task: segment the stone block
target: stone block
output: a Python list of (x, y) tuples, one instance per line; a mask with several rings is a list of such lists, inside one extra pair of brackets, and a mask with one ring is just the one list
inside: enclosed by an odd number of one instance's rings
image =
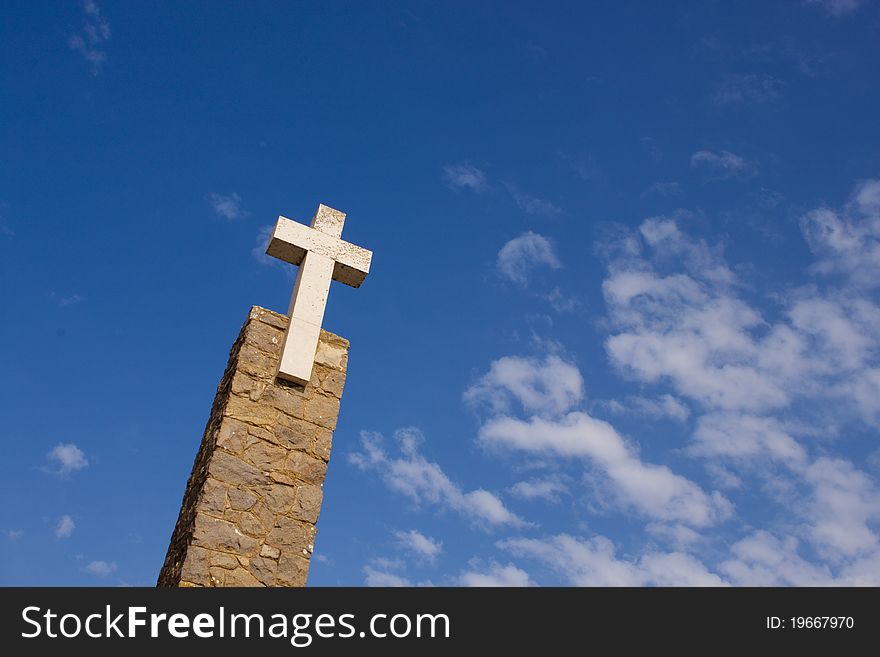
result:
[(259, 545), (257, 540), (242, 533), (233, 523), (204, 515), (196, 515), (193, 537), (193, 545), (229, 553), (236, 555), (256, 555)]
[(323, 483), (326, 473), (327, 463), (323, 460), (310, 455), (304, 452), (294, 450), (288, 452), (283, 469), (284, 473), (296, 478), (306, 483), (319, 484)]

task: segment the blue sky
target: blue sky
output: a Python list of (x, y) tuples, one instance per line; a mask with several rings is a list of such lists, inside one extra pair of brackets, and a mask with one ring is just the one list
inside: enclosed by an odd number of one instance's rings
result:
[(0, 106), (0, 290), (6, 315), (0, 325), (0, 416), (3, 426), (0, 583), (29, 585), (154, 584), (226, 356), (251, 304), (286, 310), (293, 271), (261, 255), (267, 228), (279, 214), (306, 222), (321, 202), (349, 213), (343, 237), (374, 251), (373, 270), (361, 289), (333, 285), (324, 325), (353, 343), (309, 583), (321, 585), (880, 584), (880, 129), (880, 5), (869, 0), (788, 2), (405, 3), (7, 2), (0, 34), (4, 99)]

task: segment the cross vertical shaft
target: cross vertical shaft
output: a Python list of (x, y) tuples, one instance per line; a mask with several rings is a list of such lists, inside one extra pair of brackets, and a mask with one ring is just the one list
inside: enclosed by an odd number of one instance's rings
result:
[(369, 271), (372, 252), (341, 240), (346, 214), (321, 204), (308, 227), (280, 216), (267, 249), (267, 254), (300, 266), (294, 287), (288, 313), (290, 321), (284, 340), (282, 354), (278, 364), (277, 377), (303, 385), (307, 384), (310, 379), (331, 281), (335, 279), (355, 287), (360, 285)]

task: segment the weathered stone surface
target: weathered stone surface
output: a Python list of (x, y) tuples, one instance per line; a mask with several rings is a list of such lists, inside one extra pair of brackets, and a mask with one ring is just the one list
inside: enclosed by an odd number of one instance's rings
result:
[(264, 558), (264, 556), (260, 556), (250, 560), (249, 569), (252, 575), (264, 586), (275, 586), (275, 574), (277, 567), (277, 563), (276, 558)]
[(247, 442), (248, 430), (248, 426), (243, 422), (229, 418), (221, 424), (217, 437), (217, 446), (233, 454), (240, 454), (243, 450)]
[(287, 517), (281, 517), (276, 521), (276, 525), (266, 538), (266, 543), (278, 547), (283, 552), (290, 552), (297, 553), (314, 544), (315, 528), (312, 524)]
[(347, 365), (348, 341), (322, 330), (312, 379), (305, 387), (275, 380), (275, 371), (288, 318), (255, 306), (231, 351), (229, 364), (220, 384), (187, 487), (181, 510), (159, 579), (159, 586), (303, 586), (306, 581), (323, 494), (323, 486)]
[(225, 578), (223, 582), (220, 586), (231, 587), (258, 587), (264, 585), (256, 577), (243, 567), (240, 567), (232, 571), (224, 571)]
[(306, 556), (293, 554), (282, 553), (275, 572), (277, 585), (284, 586), (300, 587), (305, 585), (308, 573), (309, 561)]
[(251, 536), (258, 537), (263, 537), (270, 531), (272, 527), (271, 523), (265, 523), (260, 517), (248, 512), (240, 512), (239, 520), (237, 524), (243, 532)]
[(223, 552), (209, 551), (209, 565), (212, 567), (217, 567), (227, 569), (235, 569), (239, 567), (239, 562), (236, 556)]
[(280, 550), (271, 546), (265, 543), (261, 548), (260, 557), (265, 557), (277, 560), (280, 555)]
[(259, 322), (278, 329), (285, 332), (288, 322), (287, 317), (266, 309), (254, 305), (250, 313), (249, 318), (259, 321)]
[(291, 510), (291, 516), (297, 519), (313, 523), (317, 523), (323, 497), (323, 492), (321, 487), (317, 485), (302, 485), (297, 490), (295, 502)]
[(210, 478), (205, 482), (200, 503), (201, 511), (217, 517), (222, 517), (227, 505), (227, 499), (226, 486), (220, 482)]
[(205, 548), (191, 545), (186, 555), (186, 560), (182, 568), (180, 575), (181, 580), (186, 582), (191, 586), (211, 586), (209, 574), (210, 560), (211, 551)]
[(332, 446), (332, 431), (324, 428), (319, 428), (318, 433), (317, 431), (314, 451), (315, 455), (328, 462)]
[(348, 341), (335, 336), (331, 337), (327, 332), (321, 331), (321, 337), (316, 354), (315, 361), (318, 364), (325, 365), (334, 369), (343, 370), (347, 369)]
[(306, 401), (303, 416), (304, 419), (317, 425), (323, 427), (333, 430), (335, 428), (339, 410), (340, 400), (330, 395), (316, 394)]
[(242, 511), (246, 511), (252, 508), (259, 498), (251, 491), (239, 489), (228, 489), (227, 494), (230, 507), (235, 510)]
[(341, 398), (345, 382), (346, 376), (344, 371), (330, 369), (322, 370), (320, 377), (320, 385), (322, 390), (338, 399)]
[(280, 469), (287, 455), (287, 450), (281, 447), (265, 441), (257, 441), (245, 450), (244, 459), (249, 463), (263, 472), (267, 472), (276, 469)]
[(229, 501), (229, 506), (237, 511), (246, 511), (252, 508), (259, 498), (250, 491), (237, 488), (231, 488), (226, 491), (226, 496)]
[(318, 428), (317, 426), (302, 420), (291, 418), (286, 418), (284, 422), (277, 427), (275, 432), (275, 436), (279, 444), (290, 449), (305, 450), (312, 448)]
[(267, 373), (273, 373), (275, 360), (271, 355), (261, 351), (256, 347), (252, 345), (242, 345), (239, 354), (238, 370), (255, 377), (266, 377)]
[(321, 484), (325, 478), (327, 466), (326, 462), (303, 452), (297, 451), (290, 451), (287, 455), (283, 469), (286, 474), (297, 478), (306, 483)]
[(226, 415), (232, 418), (254, 426), (265, 428), (269, 431), (276, 423), (276, 419), (279, 412), (274, 408), (258, 401), (253, 401), (248, 398), (236, 395), (233, 395), (228, 398), (226, 409)]
[(205, 515), (196, 515), (195, 526), (193, 534), (193, 544), (210, 549), (214, 549), (239, 555), (253, 555), (257, 553), (259, 544), (256, 539), (245, 535), (237, 526), (230, 522)]
[(294, 486), (278, 483), (269, 486), (263, 500), (269, 510), (274, 514), (286, 515), (290, 512), (296, 500), (296, 489)]
[(262, 401), (281, 412), (294, 418), (299, 418), (303, 417), (304, 409), (304, 398), (303, 394), (293, 387), (283, 387), (275, 386), (266, 390), (263, 396)]
[(217, 450), (214, 455), (209, 465), (208, 472), (211, 477), (233, 486), (240, 485), (252, 486), (267, 483), (269, 479), (262, 470), (229, 453)]
[(245, 336), (245, 343), (256, 347), (261, 350), (277, 357), (281, 350), (281, 347), (284, 336), (284, 330), (268, 324), (264, 322), (255, 322)]

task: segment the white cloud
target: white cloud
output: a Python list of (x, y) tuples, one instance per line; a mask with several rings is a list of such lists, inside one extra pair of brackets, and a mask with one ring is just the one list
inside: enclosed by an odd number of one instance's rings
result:
[(555, 287), (548, 293), (541, 295), (557, 313), (566, 313), (573, 312), (581, 307), (581, 303), (577, 298), (564, 294), (559, 287)]
[(865, 4), (865, 0), (805, 0), (807, 4), (819, 5), (829, 14), (836, 18), (851, 14)]
[(457, 581), (458, 586), (473, 587), (523, 587), (534, 586), (527, 573), (512, 564), (502, 565), (493, 561), (484, 568), (479, 570), (475, 569), (461, 573)]
[(801, 228), (811, 249), (818, 258), (814, 269), (822, 274), (842, 273), (852, 285), (867, 289), (880, 286), (880, 180), (865, 180), (857, 186), (847, 206), (841, 210), (835, 210), (825, 207), (819, 208), (805, 214), (801, 220)]
[(624, 508), (631, 508), (653, 519), (682, 522), (697, 526), (711, 525), (727, 517), (731, 510), (731, 504), (718, 493), (706, 494), (697, 484), (673, 472), (666, 466), (642, 462), (634, 447), (629, 444), (606, 422), (593, 418), (582, 412), (572, 412), (558, 420), (550, 420), (534, 417), (527, 421), (505, 416), (493, 418), (479, 429), (479, 439), (484, 445), (501, 447), (541, 455), (586, 459), (602, 475), (615, 503)]
[(95, 560), (86, 565), (84, 569), (87, 572), (94, 575), (104, 577), (111, 575), (117, 570), (117, 566), (115, 563), (111, 563), (101, 560)]
[(427, 460), (418, 450), (423, 437), (417, 429), (407, 428), (395, 432), (394, 437), (401, 454), (395, 458), (384, 449), (382, 436), (374, 432), (361, 431), (362, 452), (352, 453), (349, 457), (349, 462), (365, 471), (376, 471), (388, 487), (407, 496), (417, 504), (432, 504), (458, 512), (478, 524), (488, 527), (510, 526), (517, 527), (527, 524), (507, 508), (496, 495), (482, 489), (465, 492), (446, 475), (438, 464)]
[(24, 530), (15, 530), (11, 529), (6, 531), (7, 537), (11, 540), (17, 540), (24, 535)]
[(518, 482), (510, 488), (510, 492), (515, 496), (522, 499), (531, 500), (542, 500), (553, 503), (559, 502), (561, 494), (566, 492), (567, 488), (565, 484), (557, 478), (547, 478), (543, 479), (531, 479)]
[(111, 31), (108, 21), (102, 16), (95, 0), (82, 0), (81, 5), (86, 18), (81, 32), (69, 37), (68, 42), (69, 47), (82, 55), (91, 68), (93, 75), (97, 75), (106, 61), (107, 55), (99, 47), (109, 39)]
[(783, 84), (779, 79), (767, 74), (734, 74), (726, 77), (713, 96), (713, 102), (718, 106), (729, 105), (756, 104), (770, 103), (778, 100), (781, 95)]
[(84, 453), (73, 443), (58, 443), (47, 455), (50, 468), (53, 472), (62, 475), (67, 475), (73, 472), (83, 469), (88, 466), (89, 462)]
[(393, 573), (377, 569), (370, 566), (364, 566), (363, 571), (365, 578), (365, 585), (369, 587), (412, 587), (413, 583), (406, 577)]
[(690, 162), (692, 167), (705, 171), (712, 178), (718, 179), (741, 178), (748, 178), (757, 174), (757, 164), (748, 160), (741, 156), (726, 150), (717, 151), (702, 150), (692, 154)]
[[(710, 474), (726, 487), (745, 493), (756, 489), (785, 515), (785, 525), (769, 521), (737, 544), (721, 571), (734, 583), (791, 584), (871, 581), (871, 565), (880, 564), (880, 496), (875, 481), (848, 459), (828, 455), (843, 425), (880, 423), (880, 309), (871, 297), (871, 276), (861, 273), (872, 266), (876, 204), (873, 180), (859, 183), (844, 209), (837, 211), (824, 208), (807, 213), (801, 225), (819, 259), (818, 274), (842, 273), (840, 287), (825, 290), (813, 285), (772, 297), (781, 306), (771, 322), (741, 297), (747, 289), (725, 264), (722, 253), (684, 235), (678, 227), (654, 220), (640, 231), (641, 243), (618, 249), (603, 287), (613, 330), (605, 344), (610, 360), (625, 374), (643, 383), (671, 387), (692, 403), (697, 417), (687, 454), (703, 459)], [(669, 244), (658, 250), (658, 234), (697, 257), (670, 258)], [(822, 561), (813, 564), (797, 553), (800, 540)]]
[(57, 525), (55, 531), (56, 538), (67, 538), (71, 536), (76, 526), (74, 520), (68, 515), (62, 516)]
[(880, 215), (880, 180), (870, 179), (859, 182), (856, 187), (853, 193), (853, 199), (859, 212), (868, 217)]
[(694, 455), (740, 461), (762, 461), (769, 458), (796, 466), (805, 464), (807, 460), (807, 452), (785, 429), (783, 425), (774, 418), (751, 415), (746, 413), (717, 412), (704, 415), (699, 419), (690, 450)]
[(543, 539), (509, 539), (498, 542), (498, 546), (517, 556), (532, 558), (548, 566), (565, 578), (567, 585), (582, 586), (721, 586), (726, 584), (721, 577), (707, 570), (705, 566), (692, 556), (682, 552), (661, 553), (649, 552), (634, 560), (616, 558), (614, 543), (602, 536), (595, 536), (589, 539), (582, 539), (566, 534), (560, 534)]
[(638, 396), (629, 396), (622, 402), (614, 400), (601, 404), (615, 413), (636, 415), (653, 419), (668, 419), (678, 422), (683, 422), (687, 420), (690, 414), (688, 407), (675, 397), (669, 394), (664, 394), (656, 398), (650, 398)]
[[(633, 508), (653, 519), (688, 523), (699, 527), (713, 524), (730, 514), (730, 503), (717, 493), (708, 495), (693, 482), (672, 472), (668, 467), (643, 462), (639, 457), (637, 447), (623, 439), (610, 424), (575, 409), (583, 399), (583, 379), (578, 368), (552, 354), (543, 360), (512, 357), (504, 357), (493, 362), (488, 372), (465, 392), (464, 399), (473, 404), (485, 403), (492, 415), (479, 429), (478, 438), (483, 447), (511, 450), (548, 457), (582, 459), (603, 478), (602, 485), (610, 490), (614, 503), (625, 508)], [(518, 401), (528, 418), (522, 419), (511, 415), (511, 400)]]
[(880, 495), (871, 477), (860, 471), (848, 461), (838, 458), (820, 457), (803, 470), (803, 478), (813, 488), (806, 505), (802, 510), (809, 529), (809, 538), (824, 557), (834, 563), (843, 563), (854, 558), (875, 554), (880, 556), (880, 540), (872, 527), (880, 518)]
[(763, 530), (758, 531), (734, 544), (731, 549), (733, 557), (720, 565), (719, 569), (729, 577), (733, 583), (743, 586), (811, 586), (828, 585), (832, 583), (831, 572), (825, 567), (815, 565), (806, 561), (797, 553), (798, 541), (791, 536), (780, 539)]
[(702, 542), (703, 538), (700, 534), (689, 527), (681, 524), (671, 524), (659, 522), (646, 524), (646, 531), (656, 538), (662, 540), (678, 549), (682, 549), (691, 547)]
[(442, 551), (442, 543), (413, 529), (408, 531), (396, 531), (394, 534), (399, 544), (407, 550), (429, 561), (433, 561)]
[(525, 287), (529, 280), (529, 276), (536, 267), (544, 266), (554, 269), (560, 269), (562, 265), (555, 252), (553, 245), (549, 239), (531, 231), (527, 232), (507, 242), (500, 250), (497, 257), (497, 267), (500, 274), (509, 280)]
[(237, 220), (246, 217), (249, 213), (242, 208), (242, 199), (237, 193), (233, 192), (229, 194), (222, 194), (211, 192), (204, 197), (209, 204), (216, 215), (229, 221)]
[(557, 415), (567, 410), (582, 400), (584, 395), (583, 379), (578, 368), (554, 355), (549, 355), (542, 360), (510, 356), (500, 358), (492, 363), (488, 372), (466, 390), (463, 396), (466, 402), (473, 405), (487, 404), (492, 411), (508, 410), (511, 397), (520, 403), (524, 410), (545, 415)]
[(518, 207), (525, 212), (532, 215), (554, 216), (562, 213), (562, 209), (550, 201), (532, 196), (522, 191), (515, 186), (509, 183), (505, 185)]
[(468, 189), (473, 192), (482, 192), (490, 189), (484, 171), (466, 162), (461, 164), (451, 164), (443, 167), (443, 178), (449, 187), (454, 190)]

